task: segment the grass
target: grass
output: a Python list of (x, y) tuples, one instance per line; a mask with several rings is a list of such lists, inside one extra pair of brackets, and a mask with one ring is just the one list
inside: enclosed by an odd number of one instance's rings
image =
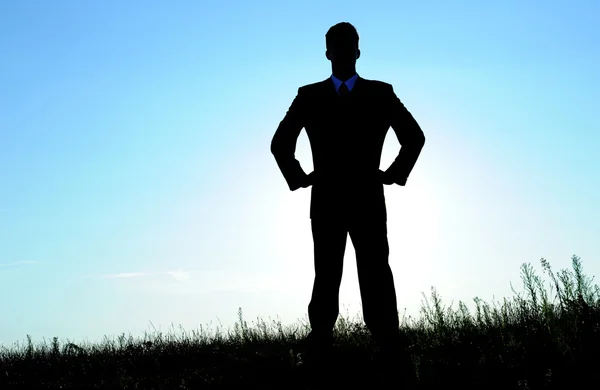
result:
[[(417, 375), (419, 388), (444, 388), (561, 389), (584, 387), (597, 388), (600, 383), (599, 367), (600, 329), (600, 289), (583, 273), (580, 257), (572, 256), (572, 270), (563, 270), (555, 274), (546, 260), (541, 258), (541, 267), (549, 282), (542, 281), (529, 263), (521, 265), (521, 274), (524, 290), (513, 298), (489, 304), (475, 297), (476, 309), (472, 314), (461, 301), (456, 309), (445, 305), (433, 287), (430, 297), (424, 296), (420, 319), (402, 319), (401, 330), (410, 342), (409, 352)], [(239, 321), (230, 331), (217, 328), (214, 332), (201, 326), (199, 331), (146, 335), (140, 340), (122, 334), (116, 341), (107, 339), (100, 345), (78, 345), (53, 339), (51, 343), (34, 346), (29, 335), (27, 344), (12, 350), (0, 349), (0, 389), (25, 388), (100, 389), (184, 389), (254, 387), (278, 389), (301, 388), (305, 376), (300, 343), (309, 330), (306, 324), (284, 326), (278, 321), (266, 322), (260, 319), (249, 327), (239, 308)], [(338, 388), (354, 388), (367, 383), (375, 368), (373, 363), (374, 345), (360, 318), (354, 320), (341, 316), (336, 324), (334, 369), (339, 373)]]

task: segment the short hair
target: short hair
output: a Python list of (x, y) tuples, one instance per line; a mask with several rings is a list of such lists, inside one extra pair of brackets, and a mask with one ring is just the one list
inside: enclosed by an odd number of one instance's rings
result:
[(350, 41), (355, 44), (358, 49), (358, 45), (359, 37), (356, 28), (352, 24), (348, 22), (341, 22), (331, 27), (325, 35), (326, 41), (326, 46), (328, 50), (337, 44), (337, 43)]

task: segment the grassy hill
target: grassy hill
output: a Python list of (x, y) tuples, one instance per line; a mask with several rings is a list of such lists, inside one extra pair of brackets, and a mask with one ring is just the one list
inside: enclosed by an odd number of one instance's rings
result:
[[(521, 266), (524, 291), (512, 298), (490, 304), (475, 298), (476, 309), (473, 314), (459, 301), (458, 308), (446, 307), (435, 290), (424, 300), (421, 318), (402, 321), (401, 330), (411, 343), (408, 349), (418, 380), (418, 388), (539, 389), (600, 388), (600, 289), (583, 273), (580, 258), (572, 256), (572, 270), (563, 270), (555, 274), (546, 260), (541, 259), (541, 267), (549, 282), (544, 282), (529, 263)], [(226, 388), (305, 389), (307, 375), (302, 356), (301, 342), (309, 330), (305, 324), (283, 326), (280, 322), (266, 323), (260, 319), (249, 327), (239, 308), (239, 321), (233, 329), (212, 331), (201, 327), (198, 331), (148, 335), (136, 340), (123, 334), (116, 340), (107, 339), (102, 345), (79, 345), (54, 338), (50, 344), (34, 345), (28, 335), (28, 344), (12, 350), (0, 349), (0, 389), (24, 388), (101, 389), (208, 389)], [(334, 388), (377, 388), (373, 380), (377, 368), (373, 360), (375, 347), (360, 317), (354, 320), (341, 316), (336, 325), (333, 371), (339, 378)]]

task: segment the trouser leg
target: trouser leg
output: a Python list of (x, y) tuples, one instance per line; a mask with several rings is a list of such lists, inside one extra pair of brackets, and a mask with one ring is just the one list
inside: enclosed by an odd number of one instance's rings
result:
[(366, 325), (377, 342), (382, 347), (391, 346), (397, 344), (399, 340), (399, 322), (396, 295), (393, 274), (388, 262), (389, 248), (387, 237), (387, 224), (385, 218), (376, 218), (372, 219), (363, 219), (356, 221), (350, 226), (349, 233), (356, 252), (357, 267), (364, 319)]
[(343, 269), (343, 261), (348, 231), (345, 225), (340, 221), (333, 219), (311, 219), (314, 248), (314, 263), (315, 275), (311, 300), (308, 307), (309, 319), (313, 336), (331, 337), (339, 312), (339, 292)]

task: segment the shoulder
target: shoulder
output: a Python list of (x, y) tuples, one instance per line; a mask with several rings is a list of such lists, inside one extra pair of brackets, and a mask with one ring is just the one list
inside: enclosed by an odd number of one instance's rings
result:
[(328, 83), (332, 83), (331, 78), (327, 78), (327, 79), (320, 81), (308, 84), (301, 86), (298, 88), (299, 92), (303, 92), (308, 93), (310, 92), (319, 90), (324, 88), (328, 86)]
[(383, 81), (371, 79), (361, 78), (364, 83), (364, 84), (373, 89), (384, 90), (388, 90), (392, 88), (392, 84)]

